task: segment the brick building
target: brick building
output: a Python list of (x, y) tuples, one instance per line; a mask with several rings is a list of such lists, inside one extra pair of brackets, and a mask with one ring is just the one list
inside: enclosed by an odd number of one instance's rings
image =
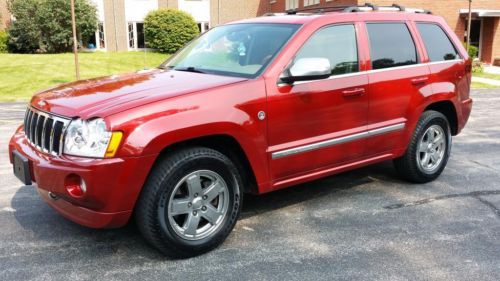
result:
[[(143, 24), (144, 17), (149, 11), (161, 8), (176, 8), (190, 13), (198, 23), (201, 32), (213, 26), (235, 20), (254, 17), (271, 12), (283, 12), (290, 9), (319, 8), (324, 7), (357, 5), (366, 2), (357, 0), (90, 0), (98, 7), (99, 27), (94, 38), (87, 44), (101, 50), (116, 51), (136, 50), (144, 47)], [(473, 0), (473, 16), (471, 32), (471, 43), (480, 49), (479, 56), (483, 62), (500, 64), (500, 0)], [(430, 0), (374, 0), (369, 2), (379, 5), (390, 5), (395, 2), (403, 6), (428, 9), (437, 15), (443, 16), (460, 38), (466, 39), (466, 29), (468, 13), (468, 0), (448, 0), (444, 1)], [(6, 8), (6, 0), (0, 0), (0, 11), (1, 15), (0, 30), (6, 27), (11, 18)]]
[[(300, 9), (309, 8), (350, 5), (361, 5), (367, 2), (371, 2), (377, 5), (391, 5), (395, 2), (403, 6), (418, 8), (423, 8), (431, 11), (435, 14), (444, 17), (448, 24), (453, 28), (457, 35), (465, 41), (468, 15), (468, 0), (448, 0), (444, 1), (430, 0), (379, 0), (369, 1), (347, 0), (271, 0), (271, 12), (282, 12), (286, 10), (293, 9), (302, 10)], [(472, 5), (473, 9), (471, 35), (471, 44), (479, 47), (479, 56), (482, 61), (490, 64), (493, 63), (500, 65), (500, 0), (473, 0)]]

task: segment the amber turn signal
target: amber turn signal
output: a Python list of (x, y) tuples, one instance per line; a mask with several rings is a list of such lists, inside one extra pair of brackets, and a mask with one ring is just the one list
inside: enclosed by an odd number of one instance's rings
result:
[(108, 147), (105, 154), (105, 158), (107, 158), (114, 157), (117, 151), (122, 139), (123, 133), (121, 132), (113, 132), (111, 138), (109, 142)]

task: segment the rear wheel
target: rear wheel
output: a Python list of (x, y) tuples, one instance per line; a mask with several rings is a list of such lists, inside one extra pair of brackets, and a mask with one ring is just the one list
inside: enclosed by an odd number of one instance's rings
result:
[(410, 181), (418, 183), (424, 183), (429, 182), (437, 178), (443, 171), (447, 163), (451, 149), (451, 143), (452, 139), (449, 124), (447, 118), (439, 112), (435, 111), (425, 111), (422, 115), (417, 124), (414, 134), (406, 152), (403, 156), (394, 160), (395, 167), (402, 177)]
[(181, 150), (160, 159), (153, 169), (144, 187), (136, 207), (136, 221), (141, 232), (148, 242), (165, 254), (172, 257), (189, 257), (201, 254), (214, 248), (223, 242), (233, 228), (240, 213), (242, 202), (242, 183), (236, 167), (229, 158), (215, 150), (198, 147)]

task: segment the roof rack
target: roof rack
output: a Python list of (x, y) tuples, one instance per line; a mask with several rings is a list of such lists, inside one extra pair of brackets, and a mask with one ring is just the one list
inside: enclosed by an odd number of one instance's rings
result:
[[(397, 4), (393, 4), (390, 6), (378, 6), (370, 3), (366, 3), (362, 5), (350, 6), (338, 6), (318, 8), (317, 7), (305, 8), (298, 10), (299, 9), (287, 10), (285, 14), (289, 15), (319, 14), (333, 12), (342, 12), (346, 13), (357, 12), (382, 11), (395, 11), (413, 13), (432, 14), (431, 10), (412, 8), (406, 8), (403, 6)], [(265, 14), (268, 15), (280, 15), (278, 14)]]

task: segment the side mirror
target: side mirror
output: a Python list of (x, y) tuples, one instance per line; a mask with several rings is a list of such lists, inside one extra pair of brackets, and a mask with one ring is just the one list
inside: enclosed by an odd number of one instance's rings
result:
[(329, 60), (326, 58), (316, 58), (304, 58), (300, 59), (293, 63), (285, 73), (289, 73), (280, 78), (282, 82), (291, 84), (297, 81), (304, 81), (325, 79), (331, 77), (331, 66)]

